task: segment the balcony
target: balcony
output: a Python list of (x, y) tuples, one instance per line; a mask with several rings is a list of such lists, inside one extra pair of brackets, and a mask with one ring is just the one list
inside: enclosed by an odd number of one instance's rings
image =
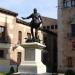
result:
[(0, 38), (0, 48), (10, 48), (10, 39), (3, 36), (3, 37)]
[(0, 48), (6, 48), (4, 49), (9, 48), (10, 48), (10, 44), (8, 43), (0, 43)]
[(6, 41), (4, 39), (0, 39), (0, 48), (10, 48), (10, 44)]

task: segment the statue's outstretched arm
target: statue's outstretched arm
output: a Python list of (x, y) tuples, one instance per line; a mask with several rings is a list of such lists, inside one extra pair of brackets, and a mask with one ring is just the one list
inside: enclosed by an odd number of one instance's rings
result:
[(31, 15), (25, 18), (26, 17), (20, 17), (23, 19), (27, 19), (32, 18), (32, 13)]

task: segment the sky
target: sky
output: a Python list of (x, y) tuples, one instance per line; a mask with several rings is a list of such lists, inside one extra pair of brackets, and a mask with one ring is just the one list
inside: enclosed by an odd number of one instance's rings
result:
[(20, 18), (21, 17), (26, 17), (30, 15), (33, 11), (34, 8), (37, 8), (38, 12), (43, 16), (53, 18), (55, 18), (56, 20), (57, 16), (57, 0), (1, 0), (0, 3), (0, 7), (3, 8), (13, 11), (17, 13), (18, 13), (18, 17)]

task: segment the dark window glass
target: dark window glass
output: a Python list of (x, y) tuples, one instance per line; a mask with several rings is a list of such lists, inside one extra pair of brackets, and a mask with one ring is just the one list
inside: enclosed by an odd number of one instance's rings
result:
[(44, 27), (43, 25), (43, 29), (46, 29), (45, 25)]
[(31, 39), (31, 33), (27, 33), (27, 39)]
[(47, 42), (47, 37), (45, 37), (47, 36), (43, 37), (43, 43), (46, 44)]
[(67, 65), (68, 67), (72, 67), (72, 57), (68, 57), (67, 60), (68, 61)]
[(31, 33), (27, 33), (26, 43), (27, 42), (31, 42)]
[(64, 0), (63, 5), (65, 7), (67, 7), (67, 4), (65, 0)]
[(71, 24), (71, 35), (74, 36), (75, 36), (75, 24)]
[(17, 63), (20, 64), (21, 62), (21, 58), (22, 54), (23, 53), (19, 52), (17, 54)]
[(54, 25), (51, 25), (51, 29), (54, 29)]
[(0, 50), (0, 58), (4, 58), (4, 50)]
[(75, 42), (72, 42), (72, 50), (75, 50)]
[(50, 28), (50, 26), (47, 26), (47, 30), (51, 29)]
[(64, 7), (71, 7), (71, 0), (64, 0)]
[(57, 29), (57, 25), (55, 25), (55, 29)]
[(1, 43), (5, 41), (5, 27), (1, 26), (0, 27), (0, 41)]
[(63, 4), (65, 8), (66, 7), (75, 7), (75, 0), (64, 0)]
[(18, 43), (21, 44), (22, 42), (22, 32), (20, 30), (18, 33)]
[(75, 7), (75, 0), (71, 0), (71, 6), (74, 7)]

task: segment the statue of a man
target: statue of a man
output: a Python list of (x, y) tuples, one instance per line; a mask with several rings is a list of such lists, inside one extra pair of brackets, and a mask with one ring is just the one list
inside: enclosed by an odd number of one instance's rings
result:
[[(31, 31), (32, 39), (37, 39), (37, 35), (38, 29), (41, 23), (42, 23), (42, 19), (39, 13), (38, 13), (36, 8), (34, 8), (33, 11), (33, 13), (29, 16), (25, 18), (23, 16), (22, 19), (28, 19), (32, 18), (31, 23), (30, 21)], [(35, 37), (34, 35), (33, 28), (35, 28)]]

